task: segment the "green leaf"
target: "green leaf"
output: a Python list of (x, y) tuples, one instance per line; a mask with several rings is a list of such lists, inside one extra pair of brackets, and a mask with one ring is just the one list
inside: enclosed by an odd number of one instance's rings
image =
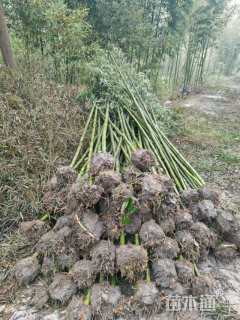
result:
[(131, 215), (137, 212), (137, 208), (134, 205), (134, 200), (131, 198), (129, 198), (123, 203), (122, 208), (122, 214), (123, 212), (122, 223), (123, 225), (127, 225), (131, 223), (132, 223)]
[(134, 205), (134, 200), (131, 198), (129, 198), (126, 202), (126, 213), (131, 214), (133, 214), (137, 212), (137, 209)]
[(123, 225), (127, 225), (131, 224), (132, 221), (128, 215), (124, 215), (122, 219), (122, 223)]

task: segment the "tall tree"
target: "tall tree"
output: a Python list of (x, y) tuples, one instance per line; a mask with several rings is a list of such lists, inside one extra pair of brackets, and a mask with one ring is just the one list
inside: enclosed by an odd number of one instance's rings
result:
[(3, 9), (0, 4), (0, 47), (5, 65), (10, 67), (13, 68), (15, 64), (14, 63), (13, 53), (12, 51), (10, 39), (7, 26)]

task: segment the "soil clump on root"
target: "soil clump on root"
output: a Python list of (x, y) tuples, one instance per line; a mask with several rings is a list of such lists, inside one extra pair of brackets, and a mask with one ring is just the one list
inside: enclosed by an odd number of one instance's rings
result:
[(164, 317), (164, 300), (166, 296), (191, 295), (197, 299), (202, 295), (206, 295), (214, 291), (215, 281), (213, 276), (199, 273), (198, 268), (201, 262), (211, 258), (226, 264), (239, 257), (240, 243), (240, 219), (232, 212), (219, 207), (219, 198), (216, 192), (205, 187), (200, 190), (187, 190), (180, 195), (174, 192), (173, 184), (169, 178), (155, 172), (153, 155), (146, 150), (137, 150), (132, 156), (132, 164), (121, 173), (114, 171), (114, 159), (110, 154), (100, 153), (93, 156), (89, 175), (81, 177), (71, 167), (60, 167), (47, 185), (45, 197), (46, 208), (50, 216), (55, 217), (48, 223), (40, 220), (24, 221), (20, 226), (20, 232), (32, 245), (32, 254), (16, 263), (14, 274), (19, 287), (34, 286), (38, 280), (44, 281), (44, 290), (31, 301), (38, 310), (55, 303), (65, 309), (66, 319), (135, 319), (137, 314), (143, 317), (160, 315)]

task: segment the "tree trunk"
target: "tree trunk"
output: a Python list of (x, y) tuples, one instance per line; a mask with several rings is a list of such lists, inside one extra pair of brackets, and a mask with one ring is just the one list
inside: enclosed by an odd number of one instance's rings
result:
[(13, 68), (15, 64), (14, 63), (13, 55), (11, 47), (10, 39), (8, 31), (4, 14), (3, 8), (0, 5), (0, 47), (5, 65), (11, 68)]

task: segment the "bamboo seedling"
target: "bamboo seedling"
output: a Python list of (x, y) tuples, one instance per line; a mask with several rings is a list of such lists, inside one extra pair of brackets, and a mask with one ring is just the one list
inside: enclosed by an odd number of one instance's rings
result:
[(173, 181), (177, 192), (190, 188), (198, 188), (204, 185), (204, 182), (197, 172), (192, 167), (161, 130), (154, 110), (152, 106), (148, 105), (127, 72), (122, 71), (119, 63), (114, 55), (110, 54), (108, 59), (109, 63), (113, 68), (118, 80), (118, 85), (115, 89), (116, 82), (108, 84), (112, 91), (113, 101), (105, 100), (98, 102), (94, 102), (76, 152), (71, 165), (78, 170), (80, 175), (83, 175), (90, 172), (90, 165), (93, 154), (99, 152), (109, 152), (114, 156), (115, 166), (119, 172), (124, 167), (128, 165), (131, 159), (131, 155), (134, 150), (141, 148), (149, 149), (155, 157), (156, 161), (156, 165), (153, 170), (155, 172), (162, 172), (168, 175)]

